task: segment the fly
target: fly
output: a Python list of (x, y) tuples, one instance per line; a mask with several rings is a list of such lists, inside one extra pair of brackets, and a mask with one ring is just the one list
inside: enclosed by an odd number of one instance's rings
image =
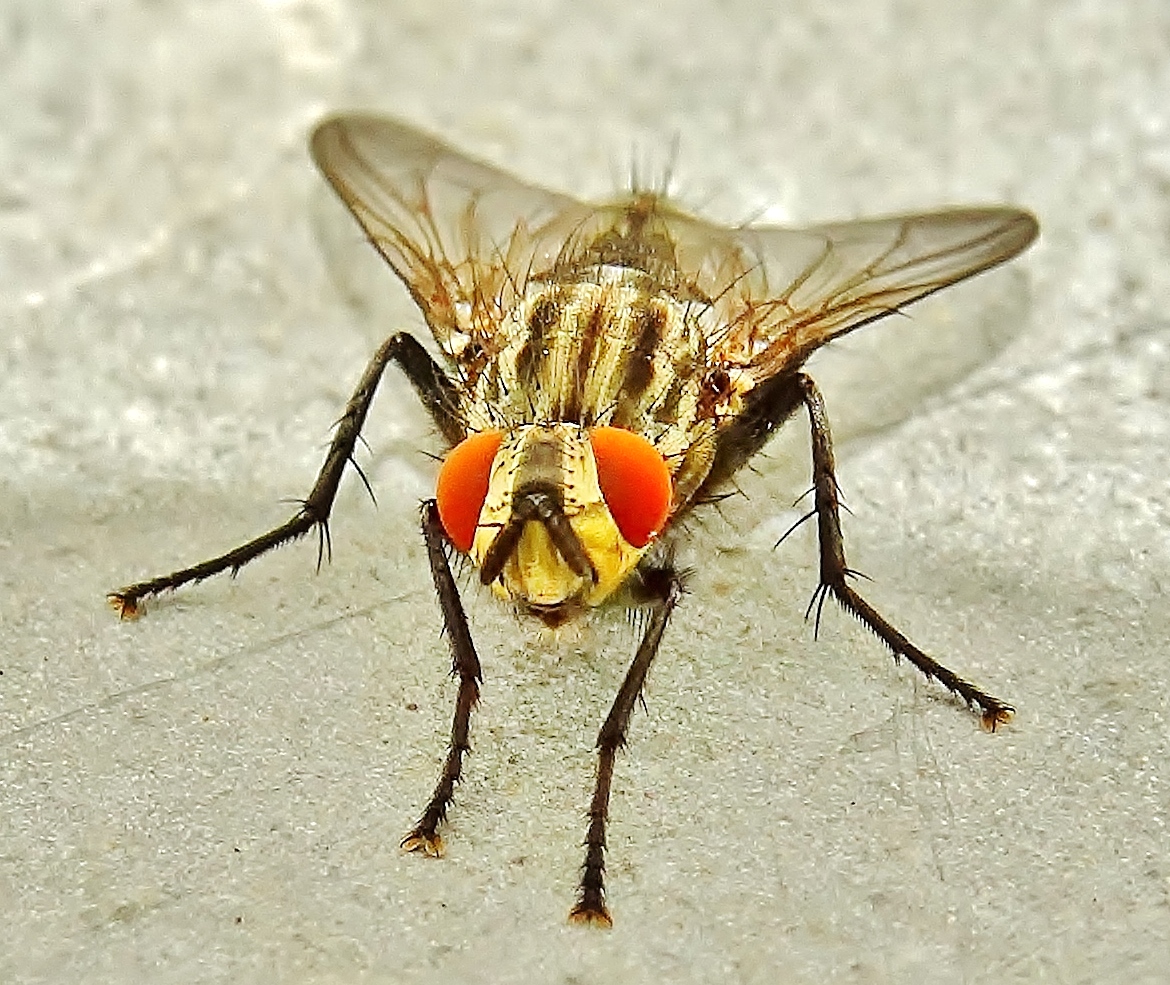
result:
[(137, 615), (143, 598), (243, 566), (271, 549), (316, 530), (322, 554), (328, 548), (330, 510), (385, 369), (392, 362), (404, 373), (447, 443), (434, 497), (421, 504), (421, 528), (458, 687), (449, 748), (434, 792), (402, 847), (436, 857), (444, 851), (440, 832), (462, 770), (483, 673), (451, 567), (452, 554), (466, 555), (491, 593), (553, 627), (574, 618), (618, 594), (649, 610), (640, 644), (596, 741), (598, 761), (573, 922), (610, 927), (604, 884), (606, 827), (615, 759), (685, 580), (671, 549), (674, 529), (687, 512), (712, 501), (782, 424), (803, 408), (811, 428), (813, 510), (819, 534), (820, 580), (809, 611), (832, 596), (893, 651), (962, 699), (991, 731), (1011, 718), (1011, 706), (945, 668), (908, 640), (853, 588), (843, 546), (830, 430), (821, 392), (801, 367), (824, 344), (1022, 252), (1039, 233), (1034, 216), (1013, 206), (973, 207), (792, 229), (762, 226), (722, 228), (685, 213), (660, 193), (637, 190), (607, 204), (591, 205), (522, 182), (397, 121), (359, 113), (326, 119), (310, 137), (313, 160), (415, 300), (443, 357), (441, 366), (411, 334), (393, 334), (378, 348), (347, 404), (316, 482), (289, 521), (215, 559), (113, 591), (109, 600), (124, 618)]

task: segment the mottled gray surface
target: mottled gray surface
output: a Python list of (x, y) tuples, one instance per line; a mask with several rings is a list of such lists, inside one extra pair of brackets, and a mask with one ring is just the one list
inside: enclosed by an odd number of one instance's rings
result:
[[(2, 982), (1155, 982), (1170, 963), (1166, 686), (1170, 541), (1170, 9), (1165, 4), (874, 0), (764, 4), (262, 0), (77, 3), (0, 2), (0, 648)], [(1018, 720), (997, 736), (890, 658), (850, 619), (828, 610), (819, 641), (800, 617), (816, 576), (811, 535), (772, 549), (806, 480), (800, 430), (743, 482), (747, 495), (697, 527), (683, 558), (698, 570), (666, 643), (617, 777), (611, 838), (612, 934), (566, 927), (592, 773), (591, 743), (635, 640), (617, 611), (549, 640), (477, 592), (468, 601), (488, 680), (444, 862), (401, 856), (396, 845), (433, 783), (453, 700), (414, 508), (432, 486), (436, 440), (398, 377), (378, 399), (365, 460), (379, 508), (350, 480), (335, 515), (335, 561), (316, 576), (310, 543), (156, 604), (141, 622), (121, 625), (101, 601), (110, 587), (218, 552), (280, 520), (310, 484), (335, 418), (379, 333), (421, 322), (388, 272), (383, 303), (363, 318), (338, 300), (315, 233), (331, 215), (304, 146), (312, 119), (344, 105), (377, 108), (410, 119), (534, 180), (585, 196), (609, 193), (634, 162), (660, 171), (677, 134), (680, 196), (717, 217), (810, 221), (958, 202), (1012, 200), (1038, 212), (1044, 237), (1009, 276), (889, 325), (829, 408), (855, 438), (841, 453), (848, 547), (874, 602), (924, 647), (1018, 705)], [(955, 367), (983, 364), (948, 393), (928, 392), (902, 339), (934, 319)]]

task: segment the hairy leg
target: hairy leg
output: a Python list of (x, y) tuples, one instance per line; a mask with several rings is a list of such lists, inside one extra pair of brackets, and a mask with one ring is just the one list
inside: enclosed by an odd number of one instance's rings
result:
[(668, 558), (665, 563), (642, 570), (643, 588), (652, 600), (649, 620), (631, 665), (597, 738), (598, 760), (595, 789), (588, 813), (589, 824), (585, 840), (586, 854), (582, 870), (577, 902), (569, 914), (571, 922), (603, 927), (612, 927), (612, 920), (605, 903), (604, 879), (607, 818), (616, 754), (625, 745), (631, 713), (641, 693), (650, 667), (658, 651), (662, 636), (670, 616), (682, 595), (682, 577)]
[(830, 594), (880, 638), (897, 658), (905, 658), (928, 678), (933, 678), (963, 699), (969, 707), (979, 707), (984, 726), (990, 730), (1009, 720), (1014, 710), (1011, 706), (969, 683), (923, 652), (880, 615), (849, 583), (848, 578), (855, 573), (846, 564), (839, 514), (839, 497), (829, 425), (822, 396), (811, 378), (798, 373), (795, 380), (810, 419), (813, 468), (814, 510), (818, 525), (820, 552), (820, 583), (809, 608), (816, 607), (818, 623), (823, 600)]
[(435, 501), (430, 500), (423, 504), (422, 528), (432, 575), (442, 614), (444, 632), (450, 644), (452, 656), (452, 672), (459, 682), (448, 753), (432, 796), (415, 827), (406, 835), (401, 844), (404, 849), (436, 857), (442, 855), (443, 845), (438, 830), (453, 800), (455, 788), (460, 778), (463, 758), (470, 749), (469, 736), (471, 712), (478, 700), (482, 675), (481, 666), (470, 635), (466, 617), (448, 561), (445, 537)]
[(267, 551), (305, 535), (315, 528), (319, 531), (318, 565), (330, 550), (329, 517), (345, 467), (350, 462), (375, 393), (387, 365), (393, 361), (402, 368), (442, 433), (453, 443), (462, 439), (465, 430), (459, 415), (453, 385), (417, 340), (403, 332), (387, 339), (374, 354), (337, 424), (334, 436), (322, 467), (312, 489), (295, 515), (283, 524), (224, 554), (184, 569), (129, 585), (110, 593), (107, 598), (124, 619), (139, 615), (141, 599), (226, 571), (234, 575), (245, 565)]

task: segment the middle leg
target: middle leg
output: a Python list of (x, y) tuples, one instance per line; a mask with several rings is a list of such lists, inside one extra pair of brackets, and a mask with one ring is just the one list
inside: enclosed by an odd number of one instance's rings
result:
[(650, 667), (657, 653), (667, 622), (683, 591), (682, 577), (669, 558), (663, 564), (640, 569), (643, 590), (653, 599), (650, 618), (635, 656), (597, 738), (598, 760), (595, 789), (588, 814), (590, 820), (585, 841), (586, 849), (577, 902), (570, 913), (570, 922), (609, 928), (613, 924), (605, 902), (604, 880), (607, 818), (616, 754), (625, 745), (631, 713), (641, 693)]
[(439, 780), (425, 809), (415, 826), (400, 843), (402, 848), (438, 858), (443, 852), (442, 839), (438, 831), (454, 798), (454, 790), (460, 778), (463, 758), (470, 749), (469, 736), (471, 712), (478, 701), (482, 670), (470, 633), (466, 617), (450, 567), (445, 539), (436, 502), (431, 499), (423, 504), (422, 528), (432, 575), (443, 618), (443, 627), (451, 648), (453, 674), (459, 681), (449, 747)]

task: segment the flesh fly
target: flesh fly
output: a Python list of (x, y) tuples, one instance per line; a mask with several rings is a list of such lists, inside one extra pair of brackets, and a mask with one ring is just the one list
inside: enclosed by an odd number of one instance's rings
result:
[(223, 556), (110, 593), (123, 618), (138, 614), (142, 598), (245, 565), (266, 551), (316, 530), (325, 549), (335, 495), (386, 367), (392, 362), (405, 374), (448, 446), (434, 496), (421, 505), (421, 528), (458, 686), (450, 744), (435, 791), (402, 847), (434, 856), (442, 854), (441, 832), (469, 746), (470, 715), (479, 695), (482, 670), (450, 564), (453, 554), (466, 555), (491, 593), (554, 627), (616, 596), (649, 610), (640, 644), (596, 741), (598, 761), (574, 921), (609, 927), (604, 884), (607, 815), (615, 760), (670, 617), (683, 594), (683, 576), (673, 563), (672, 530), (690, 511), (712, 501), (781, 424), (803, 408), (811, 428), (813, 511), (819, 535), (820, 579), (813, 606), (831, 596), (875, 633), (893, 653), (956, 694), (992, 729), (1011, 718), (1012, 707), (948, 670), (909, 641), (854, 590), (844, 552), (829, 424), (821, 394), (802, 366), (819, 347), (947, 286), (1010, 259), (1030, 245), (1039, 230), (1033, 215), (1013, 207), (965, 208), (803, 228), (719, 227), (687, 214), (660, 193), (639, 190), (597, 206), (529, 185), (398, 122), (369, 115), (344, 115), (321, 122), (311, 137), (311, 153), (319, 168), (416, 302), (441, 354), (441, 366), (411, 334), (393, 334), (376, 351), (344, 411), (315, 484), (293, 518)]

